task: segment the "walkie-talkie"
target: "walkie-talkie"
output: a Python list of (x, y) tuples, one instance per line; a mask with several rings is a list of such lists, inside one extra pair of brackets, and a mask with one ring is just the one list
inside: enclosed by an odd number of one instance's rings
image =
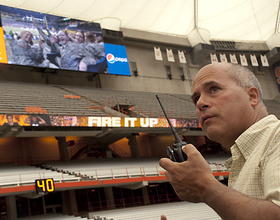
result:
[(173, 149), (171, 149), (168, 145), (167, 150), (167, 154), (170, 159), (175, 162), (182, 162), (187, 160), (188, 158), (186, 154), (182, 151), (182, 147), (186, 145), (187, 145), (187, 143), (182, 141), (181, 139), (174, 128), (169, 119), (165, 111), (158, 95), (156, 95), (156, 99), (157, 98), (159, 103), (166, 118), (169, 124), (173, 134), (175, 138), (174, 144), (173, 145)]

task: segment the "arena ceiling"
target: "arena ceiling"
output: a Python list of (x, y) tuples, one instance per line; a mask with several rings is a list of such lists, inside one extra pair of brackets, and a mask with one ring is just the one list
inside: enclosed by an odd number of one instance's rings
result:
[(3, 5), (46, 13), (61, 16), (69, 17), (88, 21), (92, 21), (100, 23), (102, 28), (117, 30), (121, 28), (126, 28), (184, 37), (188, 37), (193, 30), (207, 30), (210, 39), (215, 40), (250, 41), (256, 41), (263, 42), (279, 32), (279, 0), (179, 0), (0, 0), (0, 4)]

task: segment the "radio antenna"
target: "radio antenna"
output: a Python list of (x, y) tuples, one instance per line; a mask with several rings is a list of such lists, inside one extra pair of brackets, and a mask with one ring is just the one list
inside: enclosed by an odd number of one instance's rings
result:
[(181, 143), (182, 141), (178, 134), (177, 133), (175, 129), (171, 123), (168, 117), (166, 112), (165, 111), (163, 106), (158, 95), (156, 95), (156, 99), (157, 98), (160, 105), (165, 116), (165, 117), (167, 120), (169, 124), (173, 134), (175, 138), (175, 142), (177, 143)]

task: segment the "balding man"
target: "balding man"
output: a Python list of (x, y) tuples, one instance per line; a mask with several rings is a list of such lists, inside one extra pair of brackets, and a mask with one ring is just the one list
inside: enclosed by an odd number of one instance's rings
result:
[[(269, 115), (262, 101), (262, 91), (259, 82), (251, 71), (239, 65), (227, 63), (218, 63), (208, 65), (201, 69), (194, 79), (192, 99), (195, 105), (198, 119), (208, 138), (219, 143), (231, 151), (232, 157), (225, 163), (230, 173), (228, 187), (222, 184), (213, 176), (209, 165), (193, 145), (189, 144), (183, 147), (183, 151), (188, 155), (188, 161), (177, 163), (165, 158), (160, 159), (160, 165), (167, 170), (166, 175), (180, 199), (191, 202), (204, 202), (220, 215), (224, 219), (236, 219), (241, 220), (260, 219), (280, 219), (280, 121), (273, 115)], [(163, 215), (161, 219), (167, 219)]]

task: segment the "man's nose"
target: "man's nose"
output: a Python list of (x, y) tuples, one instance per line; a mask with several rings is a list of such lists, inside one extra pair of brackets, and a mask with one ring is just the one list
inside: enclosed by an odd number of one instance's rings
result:
[(207, 97), (203, 96), (200, 96), (196, 104), (197, 110), (198, 108), (201, 112), (203, 109), (209, 108), (210, 104), (209, 99), (208, 101)]

